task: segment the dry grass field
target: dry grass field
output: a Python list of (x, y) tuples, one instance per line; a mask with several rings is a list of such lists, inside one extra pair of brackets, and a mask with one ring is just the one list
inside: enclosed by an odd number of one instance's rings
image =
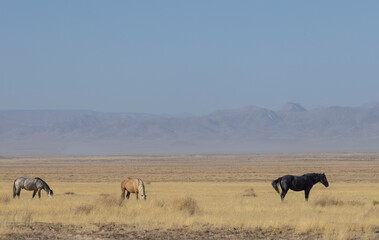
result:
[[(0, 239), (247, 239), (379, 239), (379, 154), (357, 154), (303, 154), (269, 155), (178, 156), (158, 157), (103, 157), (36, 159), (0, 159)], [(289, 191), (283, 203), (271, 185), (271, 181), (285, 174), (301, 175), (310, 172), (326, 172), (330, 186), (326, 188), (320, 184), (315, 185), (310, 194), (309, 202), (304, 202), (304, 192)], [(31, 199), (32, 192), (22, 190), (20, 199), (12, 199), (12, 188), (13, 180), (21, 176), (28, 177), (40, 177), (46, 181), (54, 191), (54, 198), (49, 200), (43, 190), (41, 199)], [(147, 201), (136, 201), (133, 194), (128, 201), (120, 202), (120, 183), (126, 176), (139, 177), (145, 181)]]

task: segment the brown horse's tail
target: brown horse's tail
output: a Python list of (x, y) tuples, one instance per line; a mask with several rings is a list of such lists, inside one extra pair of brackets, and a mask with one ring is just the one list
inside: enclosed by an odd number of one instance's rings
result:
[(121, 183), (121, 190), (125, 189), (124, 188), (124, 181), (125, 181), (124, 179)]
[(273, 181), (272, 180), (272, 185), (275, 190), (280, 194), (280, 192), (278, 188), (278, 185), (282, 178), (281, 177), (277, 179)]

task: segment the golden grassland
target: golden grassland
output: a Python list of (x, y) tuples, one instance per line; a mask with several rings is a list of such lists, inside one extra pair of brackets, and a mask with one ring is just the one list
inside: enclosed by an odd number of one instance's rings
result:
[[(299, 234), (319, 234), (327, 239), (350, 239), (355, 238), (376, 239), (379, 235), (379, 154), (357, 154), (248, 155), (143, 157), (102, 157), (39, 159), (0, 159), (0, 234), (6, 234), (16, 230), (11, 227), (13, 223), (32, 224), (36, 222), (71, 224), (92, 228), (98, 223), (111, 223), (132, 225), (141, 230), (158, 228), (167, 229), (190, 226), (193, 230), (202, 226), (273, 229), (290, 229)], [(304, 202), (304, 192), (289, 191), (283, 203), (271, 185), (271, 181), (285, 174), (299, 175), (308, 172), (325, 172), (331, 185), (327, 188), (320, 184), (315, 185), (310, 194), (309, 202)], [(19, 176), (43, 178), (54, 191), (54, 198), (49, 200), (43, 190), (41, 199), (31, 199), (32, 192), (22, 191), (20, 200), (12, 198), (12, 181)], [(147, 201), (136, 201), (133, 194), (128, 201), (120, 202), (120, 183), (125, 176), (139, 177), (145, 181)]]

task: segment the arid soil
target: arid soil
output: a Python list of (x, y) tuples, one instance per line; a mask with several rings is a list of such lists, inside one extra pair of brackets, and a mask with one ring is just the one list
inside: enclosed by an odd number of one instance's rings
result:
[[(11, 227), (15, 230), (14, 233), (1, 236), (1, 239), (17, 239), (21, 240), (42, 239), (64, 239), (68, 240), (73, 239), (294, 239), (323, 239), (321, 235), (301, 235), (294, 233), (293, 229), (283, 230), (275, 229), (267, 230), (263, 230), (259, 228), (255, 229), (221, 228), (214, 228), (211, 226), (201, 226), (194, 229), (187, 227), (176, 229), (164, 229), (142, 230), (132, 226), (122, 225), (110, 223), (111, 224), (98, 224), (85, 227), (76, 225), (71, 225), (39, 223), (33, 223), (31, 224), (13, 224)], [(379, 238), (379, 229), (378, 236)]]
[[(288, 239), (292, 240), (307, 239), (379, 239), (379, 228), (376, 219), (379, 203), (376, 187), (379, 181), (379, 153), (365, 154), (355, 154), (328, 154), (208, 156), (131, 157), (108, 157), (48, 159), (0, 159), (0, 233), (0, 240), (5, 239), (121, 239)], [(118, 199), (120, 195), (119, 181), (130, 175), (144, 179), (148, 192), (148, 200), (153, 203), (146, 205), (146, 209), (157, 211), (145, 217), (167, 217), (172, 221), (171, 215), (178, 216), (177, 210), (171, 207), (173, 200), (183, 195), (183, 188), (192, 193), (203, 211), (208, 206), (215, 206), (215, 201), (208, 204), (211, 198), (203, 194), (198, 194), (192, 189), (198, 184), (213, 197), (219, 196), (218, 188), (220, 184), (228, 184), (237, 183), (244, 186), (237, 191), (229, 190), (226, 192), (240, 194), (241, 198), (230, 194), (221, 202), (234, 201), (241, 205), (240, 209), (255, 213), (261, 213), (261, 218), (244, 214), (238, 215), (223, 210), (223, 205), (195, 217), (197, 221), (187, 222), (188, 217), (184, 215), (172, 224), (166, 219), (161, 221), (172, 225), (159, 224), (146, 226), (146, 218), (142, 218), (141, 224), (127, 222), (115, 214), (118, 205), (112, 204), (113, 199), (104, 198), (101, 194), (107, 194)], [(306, 208), (303, 204), (303, 196), (291, 192), (286, 201), (299, 201), (301, 209), (316, 214), (316, 218), (308, 219), (305, 230), (295, 228), (300, 221), (293, 222), (295, 218), (277, 221), (270, 224), (272, 213), (264, 216), (267, 199), (280, 203), (279, 197), (271, 187), (271, 181), (285, 174), (293, 174), (297, 175), (308, 172), (326, 172), (331, 187), (327, 190), (320, 186), (311, 193), (312, 200)], [(21, 176), (31, 177), (40, 176), (54, 186), (54, 203), (63, 205), (56, 207), (50, 201), (46, 201), (46, 194), (40, 201), (52, 208), (58, 219), (51, 220), (51, 214), (44, 207), (37, 211), (26, 208), (36, 203), (28, 200), (32, 193), (22, 192), (21, 207), (15, 204), (11, 196), (11, 187), (13, 180)], [(238, 220), (265, 219), (269, 224), (234, 224)], [(316, 199), (322, 199), (322, 193), (331, 195), (326, 206), (315, 206)], [(163, 191), (160, 182), (168, 189), (175, 189), (178, 183), (182, 184), (180, 191)], [(360, 217), (365, 220), (358, 228), (343, 223), (352, 224)], [(255, 203), (262, 207), (262, 211), (249, 209), (249, 203)], [(342, 212), (345, 208), (362, 215), (356, 216)], [(327, 223), (313, 226), (313, 219), (319, 219)], [(89, 207), (90, 213), (77, 212), (84, 206)], [(284, 203), (284, 209), (291, 210), (292, 205)], [(124, 208), (123, 213), (137, 212)], [(257, 194), (256, 200), (247, 199)], [(101, 209), (111, 209), (109, 214)], [(331, 217), (324, 219), (330, 211)], [(78, 202), (71, 204), (71, 198)], [(169, 229), (161, 226), (175, 226)], [(19, 208), (27, 211), (19, 213)], [(203, 220), (207, 215), (210, 220)], [(352, 189), (346, 187), (351, 183)], [(205, 182), (210, 185), (201, 185)]]

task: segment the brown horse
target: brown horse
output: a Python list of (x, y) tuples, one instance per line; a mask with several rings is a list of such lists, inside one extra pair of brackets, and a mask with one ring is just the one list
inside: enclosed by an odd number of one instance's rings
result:
[(125, 178), (121, 183), (121, 191), (122, 191), (121, 195), (121, 199), (124, 200), (125, 198), (125, 190), (126, 192), (126, 198), (129, 199), (130, 193), (134, 193), (136, 194), (136, 198), (138, 201), (138, 195), (140, 194), (142, 199), (146, 200), (145, 189), (145, 188), (144, 184), (142, 180), (138, 178), (135, 179), (131, 178)]

